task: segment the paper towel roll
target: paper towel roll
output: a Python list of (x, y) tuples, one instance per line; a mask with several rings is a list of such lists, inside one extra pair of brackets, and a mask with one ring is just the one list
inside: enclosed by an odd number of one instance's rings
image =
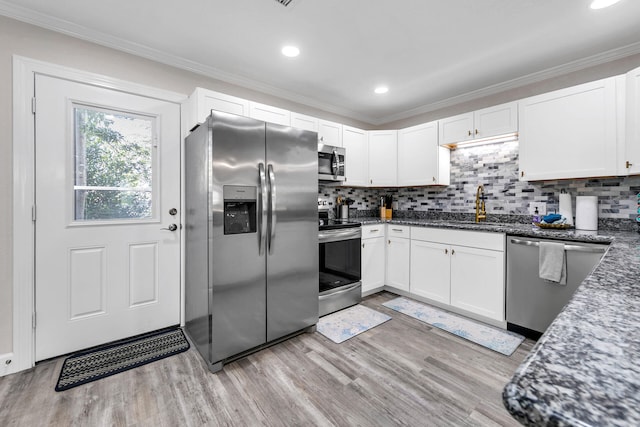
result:
[(572, 197), (570, 193), (561, 193), (559, 196), (559, 214), (564, 216), (567, 220), (566, 224), (573, 225), (573, 214), (572, 201)]
[(598, 230), (598, 201), (597, 196), (576, 196), (576, 229), (583, 230)]

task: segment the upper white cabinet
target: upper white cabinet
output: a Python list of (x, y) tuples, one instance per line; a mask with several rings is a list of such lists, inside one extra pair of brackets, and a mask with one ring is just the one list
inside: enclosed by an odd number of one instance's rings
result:
[(349, 186), (367, 186), (369, 182), (368, 177), (368, 148), (366, 131), (348, 126), (343, 126), (343, 146), (346, 152), (345, 167), (346, 180), (344, 181), (344, 185)]
[(519, 102), (520, 123), (519, 154), (521, 180), (535, 180), (577, 178), (615, 175), (617, 170), (617, 117), (616, 86), (618, 78), (613, 77), (560, 90), (525, 99)]
[(397, 169), (397, 186), (450, 185), (450, 151), (446, 148), (439, 146), (438, 141), (438, 122), (436, 121), (398, 130)]
[(619, 169), (622, 174), (626, 174), (633, 175), (640, 174), (640, 68), (637, 68), (626, 74), (626, 137), (622, 155), (619, 159)]
[(249, 101), (239, 98), (210, 90), (202, 88), (196, 88), (187, 101), (185, 107), (186, 127), (187, 131), (191, 129), (196, 125), (203, 122), (210, 115), (211, 110), (215, 110), (243, 116), (249, 116)]
[(511, 102), (460, 115), (447, 118), (439, 121), (440, 134), (439, 143), (442, 145), (451, 144), (481, 138), (486, 138), (516, 132), (518, 129), (518, 104), (515, 102)]
[(291, 115), (290, 111), (275, 107), (251, 101), (249, 103), (249, 116), (258, 120), (287, 126), (291, 126)]
[(397, 131), (393, 130), (382, 130), (380, 131), (368, 131), (368, 144), (369, 162), (368, 166), (369, 176), (369, 180), (368, 184), (375, 187), (390, 186), (397, 186)]
[(314, 117), (301, 114), (293, 112), (291, 112), (290, 117), (290, 125), (293, 127), (305, 130), (317, 132), (318, 130), (318, 119)]
[(333, 122), (324, 120), (318, 120), (318, 138), (319, 142), (330, 145), (334, 146), (343, 147), (343, 125), (338, 123)]

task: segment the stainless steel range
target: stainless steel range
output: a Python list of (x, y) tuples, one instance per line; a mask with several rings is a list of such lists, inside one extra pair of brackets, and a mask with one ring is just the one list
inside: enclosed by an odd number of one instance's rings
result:
[(319, 315), (322, 316), (359, 303), (361, 299), (361, 227), (360, 223), (325, 218), (321, 218), (319, 225)]

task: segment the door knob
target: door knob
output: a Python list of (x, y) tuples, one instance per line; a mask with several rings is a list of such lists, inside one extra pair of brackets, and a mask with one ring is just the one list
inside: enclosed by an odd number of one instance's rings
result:
[(161, 228), (161, 230), (165, 230), (172, 231), (172, 232), (177, 230), (177, 228), (178, 228), (176, 224), (171, 224), (166, 228)]

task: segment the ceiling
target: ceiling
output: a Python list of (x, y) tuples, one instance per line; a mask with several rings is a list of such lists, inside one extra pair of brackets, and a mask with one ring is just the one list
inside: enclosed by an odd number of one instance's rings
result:
[[(90, 1), (82, 0), (0, 0), (1, 14), (222, 80), (375, 125), (402, 119), (640, 52), (640, 0), (625, 0), (607, 9), (591, 10), (589, 0), (294, 0), (286, 7), (275, 0), (133, 0)], [(296, 44), (302, 52), (297, 58), (285, 58), (279, 51), (284, 44)], [(375, 95), (373, 89), (382, 83), (391, 89), (385, 95)]]

